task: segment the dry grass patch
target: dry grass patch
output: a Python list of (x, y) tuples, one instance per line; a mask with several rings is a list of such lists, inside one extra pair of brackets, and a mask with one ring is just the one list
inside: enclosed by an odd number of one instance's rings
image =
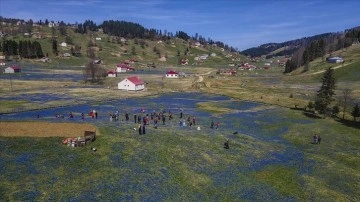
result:
[(94, 126), (89, 124), (71, 123), (59, 123), (37, 122), (0, 122), (0, 136), (13, 137), (72, 137), (83, 136), (84, 131), (97, 131), (97, 128)]

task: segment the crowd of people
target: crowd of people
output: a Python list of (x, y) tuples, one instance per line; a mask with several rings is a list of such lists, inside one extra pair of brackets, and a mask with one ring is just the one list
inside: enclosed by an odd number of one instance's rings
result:
[[(137, 130), (139, 135), (146, 134), (146, 127), (151, 124), (156, 130), (158, 127), (159, 121), (162, 125), (166, 125), (167, 121), (170, 122), (174, 119), (174, 114), (170, 111), (162, 110), (158, 112), (154, 111), (150, 113), (146, 113), (146, 109), (142, 109), (137, 113), (133, 113), (133, 120), (135, 124), (139, 124), (133, 130)], [(197, 124), (197, 120), (195, 116), (186, 114), (184, 114), (182, 110), (179, 115), (179, 127), (192, 127)], [(117, 121), (120, 119), (119, 111), (115, 110), (117, 111), (109, 113), (109, 118), (110, 122)], [(89, 111), (88, 116), (92, 119), (98, 119), (98, 111), (94, 109)], [(210, 129), (218, 129), (221, 123), (217, 122), (215, 123), (213, 120), (211, 120)], [(127, 122), (130, 121), (129, 113), (125, 111), (124, 118), (120, 120)], [(63, 119), (66, 117), (61, 113), (57, 113), (54, 117)], [(75, 116), (73, 112), (69, 112), (68, 117), (70, 119), (74, 119)], [(224, 144), (224, 148), (229, 149), (229, 139)], [(85, 121), (86, 117), (82, 112), (80, 116), (83, 121)], [(200, 126), (197, 126), (197, 130), (200, 130)], [(38, 117), (39, 119), (39, 114)]]

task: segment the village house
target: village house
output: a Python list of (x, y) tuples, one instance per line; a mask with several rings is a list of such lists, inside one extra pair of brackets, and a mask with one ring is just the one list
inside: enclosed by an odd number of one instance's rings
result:
[(20, 67), (16, 65), (12, 65), (12, 66), (5, 68), (4, 73), (17, 73), (21, 72), (21, 68)]
[(207, 60), (207, 59), (209, 55), (207, 54), (203, 54), (205, 55), (202, 55), (198, 58), (201, 60)]
[(63, 57), (71, 57), (71, 54), (69, 53), (65, 53), (64, 52)]
[(5, 61), (5, 57), (2, 53), (1, 51), (0, 56), (0, 66), (5, 66), (6, 65)]
[(93, 60), (93, 64), (101, 64), (103, 62), (100, 60)]
[(44, 62), (49, 62), (49, 58), (48, 57), (44, 57), (40, 59), (40, 61), (46, 63)]
[(117, 64), (116, 67), (116, 72), (119, 73), (123, 73), (129, 71), (134, 71), (135, 69), (130, 66), (129, 66), (128, 62), (124, 62), (120, 64)]
[(247, 70), (251, 71), (257, 69), (257, 67), (253, 65), (251, 65), (247, 63), (244, 63), (238, 66), (238, 70)]
[(96, 37), (95, 40), (97, 41), (101, 41), (101, 38), (100, 37)]
[(59, 45), (62, 47), (67, 47), (67, 43), (65, 42), (63, 42)]
[(176, 72), (172, 70), (168, 70), (170, 71), (167, 71), (165, 75), (167, 79), (168, 78), (178, 78), (179, 76), (180, 75)]
[(55, 27), (56, 25), (57, 24), (53, 22), (49, 22), (48, 25), (48, 27), (52, 28), (50, 27)]
[(328, 62), (331, 63), (340, 63), (344, 62), (344, 59), (340, 57), (337, 56), (335, 57), (328, 58)]
[(188, 65), (189, 60), (187, 59), (182, 59), (180, 63), (182, 64), (180, 65)]
[(110, 70), (107, 72), (107, 76), (110, 77), (116, 77), (117, 76), (116, 71), (117, 70)]
[(195, 42), (194, 46), (196, 47), (200, 47), (201, 45), (201, 43), (199, 42)]
[(144, 90), (145, 88), (145, 83), (136, 76), (132, 76), (125, 79), (118, 83), (118, 89), (122, 90), (133, 91), (137, 91)]

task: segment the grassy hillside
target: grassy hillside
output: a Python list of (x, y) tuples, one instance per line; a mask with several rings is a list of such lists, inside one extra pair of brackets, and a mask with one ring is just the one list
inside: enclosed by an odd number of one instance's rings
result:
[[(67, 27), (66, 36), (61, 36), (59, 30), (55, 29), (55, 37), (57, 41), (59, 56), (54, 55), (52, 48), (52, 43), (53, 29), (44, 26), (33, 27), (32, 33), (41, 33), (42, 39), (35, 39), (35, 37), (26, 37), (21, 34), (14, 36), (9, 36), (5, 39), (13, 39), (17, 41), (22, 40), (37, 40), (42, 46), (43, 53), (48, 55), (51, 60), (51, 66), (82, 66), (91, 61), (87, 56), (89, 44), (92, 44), (91, 48), (95, 51), (96, 59), (101, 59), (104, 65), (107, 69), (111, 69), (117, 64), (129, 59), (135, 59), (140, 62), (134, 65), (137, 68), (144, 68), (148, 63), (153, 63), (157, 66), (178, 66), (181, 59), (188, 59), (191, 66), (206, 66), (215, 67), (227, 65), (234, 59), (238, 61), (245, 60), (245, 57), (237, 53), (231, 53), (232, 57), (226, 57), (230, 53), (219, 48), (208, 45), (201, 47), (195, 47), (190, 43), (178, 38), (173, 38), (167, 41), (153, 40), (145, 40), (145, 45), (141, 45), (137, 42), (142, 39), (127, 39), (123, 43), (113, 37), (101, 32), (93, 32), (85, 34), (75, 33), (73, 28)], [(81, 46), (81, 57), (76, 57), (64, 58), (60, 56), (66, 53), (71, 53), (71, 49), (76, 45)], [(195, 61), (194, 58), (208, 53), (208, 59), (203, 61)], [(72, 43), (65, 47), (60, 46), (61, 43), (66, 41), (66, 37), (71, 39)], [(166, 61), (160, 61), (160, 57), (166, 57)], [(210, 56), (211, 53), (216, 54), (216, 56)], [(188, 48), (188, 54), (184, 54)], [(96, 38), (101, 38), (101, 40), (96, 40)], [(158, 50), (155, 53), (154, 49)]]

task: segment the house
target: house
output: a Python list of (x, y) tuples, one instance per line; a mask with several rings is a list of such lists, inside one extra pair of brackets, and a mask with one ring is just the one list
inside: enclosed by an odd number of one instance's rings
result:
[(97, 41), (101, 41), (101, 38), (100, 37), (96, 37), (95, 40)]
[(129, 65), (127, 62), (123, 62), (125, 63), (117, 64), (116, 67), (116, 71), (117, 73), (121, 73), (129, 71), (134, 71), (135, 69), (130, 66)]
[(207, 59), (209, 55), (207, 54), (203, 54), (205, 55), (202, 55), (198, 58), (201, 60), (207, 60)]
[(201, 46), (200, 42), (195, 42), (194, 46), (196, 47), (200, 47)]
[(44, 57), (40, 59), (40, 61), (46, 63), (44, 62), (49, 62), (49, 58), (48, 57)]
[(63, 57), (71, 57), (71, 54), (69, 53), (65, 53), (64, 52)]
[(115, 70), (111, 70), (107, 72), (108, 77), (116, 77), (117, 75), (116, 76), (116, 71)]
[(67, 47), (67, 43), (65, 42), (63, 42), (59, 45), (62, 47)]
[(170, 71), (167, 71), (165, 75), (167, 79), (168, 78), (178, 78), (179, 76), (180, 75), (176, 72), (172, 70), (168, 70)]
[(340, 57), (337, 56), (335, 57), (328, 58), (328, 62), (331, 63), (340, 63), (344, 62), (344, 59)]
[(0, 58), (0, 66), (5, 66), (6, 65), (5, 60), (5, 56), (1, 54), (3, 53), (1, 51)]
[(136, 76), (132, 76), (125, 79), (118, 83), (118, 89), (122, 90), (133, 91), (137, 91), (144, 90), (145, 88), (145, 83)]
[(103, 62), (100, 60), (93, 60), (93, 64), (101, 64)]
[(210, 56), (212, 57), (216, 57), (218, 55), (215, 53), (211, 53)]
[(187, 59), (183, 59), (180, 61), (181, 65), (188, 65), (189, 60)]
[(48, 27), (52, 28), (50, 27), (55, 27), (57, 25), (53, 22), (49, 22), (48, 25)]
[(17, 73), (21, 72), (21, 68), (19, 66), (15, 65), (5, 68), (4, 73)]

